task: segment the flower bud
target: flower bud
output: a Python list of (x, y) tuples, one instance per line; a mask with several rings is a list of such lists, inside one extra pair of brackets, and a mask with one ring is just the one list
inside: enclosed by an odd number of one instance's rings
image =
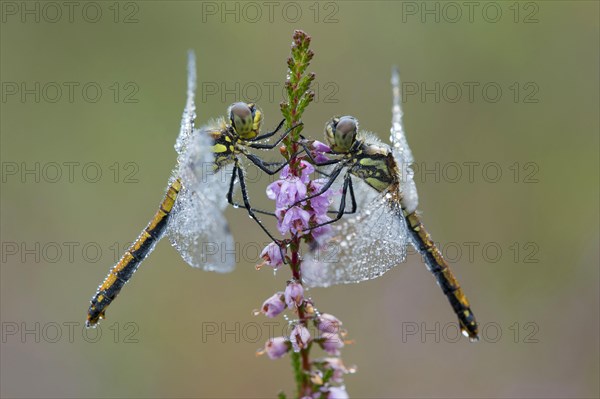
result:
[(343, 387), (330, 387), (329, 390), (328, 394), (327, 399), (349, 399), (349, 395), (346, 391), (345, 387), (341, 386)]
[(339, 351), (344, 345), (343, 341), (339, 334), (335, 333), (325, 332), (320, 337), (319, 342), (321, 346), (328, 354), (336, 356), (341, 352)]
[(300, 324), (297, 324), (293, 329), (290, 335), (290, 341), (292, 345), (294, 352), (298, 352), (301, 350), (306, 348), (310, 339), (310, 333), (307, 328)]
[(285, 302), (290, 309), (294, 309), (301, 304), (304, 298), (303, 294), (304, 294), (303, 286), (299, 283), (295, 282), (290, 282), (287, 286), (285, 290), (284, 296), (285, 298)]
[(261, 309), (261, 313), (270, 318), (276, 317), (278, 315), (285, 309), (286, 305), (281, 298), (283, 292), (278, 292), (266, 300), (263, 304)]
[(266, 353), (270, 359), (276, 359), (280, 358), (288, 352), (290, 348), (289, 343), (285, 337), (276, 337), (270, 339), (265, 343), (264, 353)]
[(283, 257), (283, 250), (274, 242), (272, 242), (266, 246), (261, 253), (260, 257), (264, 259), (264, 263), (263, 263), (276, 269), (280, 266), (284, 264)]
[(325, 370), (330, 369), (334, 371), (331, 377), (331, 381), (340, 384), (342, 383), (345, 374), (352, 374), (356, 372), (356, 368), (355, 366), (348, 368), (343, 364), (342, 360), (338, 357), (330, 357), (323, 359), (325, 363)]
[(342, 325), (341, 321), (334, 316), (330, 314), (322, 313), (317, 320), (317, 327), (321, 332), (338, 333), (341, 325)]

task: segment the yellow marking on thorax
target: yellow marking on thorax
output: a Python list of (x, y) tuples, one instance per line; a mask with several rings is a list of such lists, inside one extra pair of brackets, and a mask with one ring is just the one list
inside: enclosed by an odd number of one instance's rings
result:
[(366, 178), (365, 181), (371, 186), (378, 191), (381, 192), (388, 188), (390, 184), (381, 181), (381, 180), (374, 178)]
[(227, 152), (228, 150), (228, 149), (225, 145), (221, 144), (216, 144), (211, 147), (212, 152), (216, 153), (220, 153)]
[(363, 158), (361, 159), (360, 160), (360, 164), (366, 166), (374, 166), (384, 171), (387, 171), (387, 165), (384, 159)]
[(262, 120), (262, 115), (261, 111), (257, 109), (256, 111), (255, 109), (255, 114), (253, 124), (253, 132), (257, 132), (260, 126), (260, 124)]
[(387, 148), (381, 147), (374, 145), (366, 145), (365, 147), (364, 145), (364, 150), (365, 154), (370, 155), (380, 155), (385, 156), (387, 155), (389, 151)]
[(239, 137), (243, 139), (243, 140), (247, 140), (255, 138), (258, 134), (259, 133), (255, 130), (253, 130), (244, 135), (238, 133)]

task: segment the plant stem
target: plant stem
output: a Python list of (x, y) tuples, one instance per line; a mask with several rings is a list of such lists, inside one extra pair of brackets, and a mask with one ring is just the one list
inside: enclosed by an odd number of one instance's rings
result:
[[(285, 86), (287, 90), (288, 100), (280, 105), (288, 129), (298, 124), (305, 108), (314, 98), (314, 93), (308, 88), (316, 75), (312, 74), (304, 74), (313, 56), (313, 52), (308, 47), (312, 38), (302, 31), (298, 30), (294, 32), (291, 58), (287, 59), (288, 69), (288, 78)], [(300, 349), (301, 364), (293, 360), (298, 389), (298, 397), (310, 396), (313, 390), (310, 376), (311, 370), (311, 364), (309, 355), (310, 347)], [(298, 142), (302, 129), (302, 125), (293, 131), (284, 142), (287, 157), (290, 161), (290, 170), (293, 175), (301, 176), (300, 163), (295, 155), (299, 148)], [(301, 262), (299, 252), (301, 237), (293, 233), (290, 242), (290, 267), (293, 279), (302, 285)], [(299, 321), (304, 327), (308, 327), (304, 304), (298, 307)]]

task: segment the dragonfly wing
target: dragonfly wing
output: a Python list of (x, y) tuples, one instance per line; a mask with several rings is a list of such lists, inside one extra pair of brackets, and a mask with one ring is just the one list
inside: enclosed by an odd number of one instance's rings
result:
[[(374, 201), (380, 194), (361, 179), (357, 178), (356, 176), (350, 175), (357, 205), (357, 209), (359, 210), (363, 209)], [(331, 191), (337, 194), (332, 197), (332, 202), (330, 207), (330, 211), (337, 212), (339, 208), (341, 199), (341, 194), (344, 181), (343, 177), (347, 174), (348, 168), (343, 168), (339, 176), (330, 187), (330, 191)], [(348, 191), (346, 199), (346, 212), (349, 212), (351, 205), (350, 194)], [(334, 166), (326, 170), (329, 175), (335, 166)], [(328, 177), (322, 177), (323, 181), (327, 181)]]
[(188, 53), (187, 78), (187, 96), (186, 103), (182, 117), (180, 128), (180, 132), (175, 144), (175, 149), (180, 158), (184, 154), (190, 137), (192, 137), (194, 129), (194, 121), (196, 117), (195, 96), (195, 92), (197, 83), (196, 72), (196, 63), (195, 54), (191, 49)]
[(414, 172), (412, 169), (411, 164), (406, 161), (402, 152), (394, 148), (392, 152), (398, 170), (395, 172), (398, 174), (402, 196), (401, 204), (405, 211), (409, 214), (415, 211), (418, 206), (418, 194), (414, 179)]
[(211, 148), (214, 143), (209, 128), (202, 128), (193, 132), (181, 161), (175, 174), (179, 175), (183, 186), (175, 204), (174, 210), (167, 231), (170, 241), (189, 265), (209, 271), (226, 272), (232, 271), (235, 266), (235, 258), (233, 254), (234, 244), (223, 210), (227, 206), (226, 195), (231, 177), (232, 169), (231, 165), (215, 171), (214, 155)]
[(402, 121), (403, 113), (401, 106), (401, 101), (400, 80), (398, 68), (395, 65), (392, 69), (392, 76), (391, 80), (393, 96), (392, 119), (392, 126), (390, 130), (390, 140), (392, 144), (392, 152), (399, 170), (401, 186), (401, 190), (403, 195), (402, 204), (404, 208), (408, 213), (412, 213), (417, 209), (418, 203), (418, 196), (414, 180), (414, 172), (411, 167), (414, 160), (411, 150), (408, 144)]
[(385, 192), (376, 196), (374, 200), (356, 214), (346, 216), (338, 223), (332, 225), (333, 234), (327, 244), (306, 254), (303, 259), (302, 268), (303, 279), (306, 284), (313, 287), (326, 287), (331, 285), (340, 284), (356, 283), (378, 277), (405, 260), (408, 235), (407, 227), (399, 201), (398, 193)]
[(390, 132), (390, 140), (392, 144), (392, 148), (397, 152), (401, 154), (402, 159), (408, 164), (414, 163), (414, 160), (410, 148), (408, 145), (402, 121), (403, 113), (401, 106), (401, 101), (400, 80), (398, 68), (395, 65), (392, 69), (392, 77), (391, 79), (393, 95), (392, 122), (392, 126)]
[[(93, 327), (104, 317), (107, 307), (112, 303), (126, 283), (128, 282), (144, 260), (154, 249), (157, 242), (163, 237), (165, 230), (169, 231), (171, 217), (176, 215), (175, 205), (181, 189), (181, 181), (178, 177), (178, 172), (177, 168), (171, 178), (164, 197), (157, 212), (148, 225), (128, 249), (119, 262), (112, 268), (92, 299), (88, 312), (86, 326)], [(175, 147), (180, 157), (184, 153), (188, 139), (192, 136), (195, 113), (194, 94), (196, 86), (196, 74), (194, 53), (190, 51), (188, 55), (188, 76), (186, 105), (183, 113), (179, 136)]]

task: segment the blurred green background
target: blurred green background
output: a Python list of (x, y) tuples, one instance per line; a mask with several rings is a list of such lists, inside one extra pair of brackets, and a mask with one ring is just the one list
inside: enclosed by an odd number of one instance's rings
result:
[[(599, 397), (599, 159), (598, 2), (502, 2), (399, 2), (383, 1), (264, 3), (166, 1), (128, 2), (56, 3), (3, 1), (1, 33), (1, 242), (1, 397), (273, 397), (280, 388), (292, 394), (293, 385), (289, 357), (276, 361), (253, 355), (268, 337), (270, 320), (279, 336), (285, 320), (251, 316), (266, 297), (283, 288), (289, 272), (255, 271), (256, 251), (267, 240), (243, 211), (226, 211), (241, 252), (237, 271), (225, 276), (190, 269), (167, 242), (161, 243), (108, 312), (100, 330), (87, 332), (82, 328), (90, 297), (129, 240), (133, 240), (156, 209), (175, 159), (174, 144), (185, 99), (186, 50), (195, 49), (199, 63), (198, 123), (220, 116), (235, 99), (256, 100), (266, 113), (265, 127), (275, 127), (293, 29), (303, 29), (312, 35), (316, 55), (310, 69), (317, 74), (317, 101), (305, 112), (305, 135), (321, 139), (324, 122), (333, 114), (352, 114), (387, 141), (391, 115), (390, 66), (398, 63), (407, 93), (403, 106), (408, 139), (419, 165), (434, 172), (417, 174), (421, 210), (435, 240), (441, 242), (482, 326), (482, 341), (474, 345), (456, 337), (455, 316), (417, 255), (375, 282), (309, 291), (320, 310), (340, 317), (354, 342), (342, 351), (346, 365), (358, 365), (358, 373), (345, 379), (351, 397)], [(252, 202), (263, 209), (274, 205), (263, 194), (267, 179), (253, 183)]]

